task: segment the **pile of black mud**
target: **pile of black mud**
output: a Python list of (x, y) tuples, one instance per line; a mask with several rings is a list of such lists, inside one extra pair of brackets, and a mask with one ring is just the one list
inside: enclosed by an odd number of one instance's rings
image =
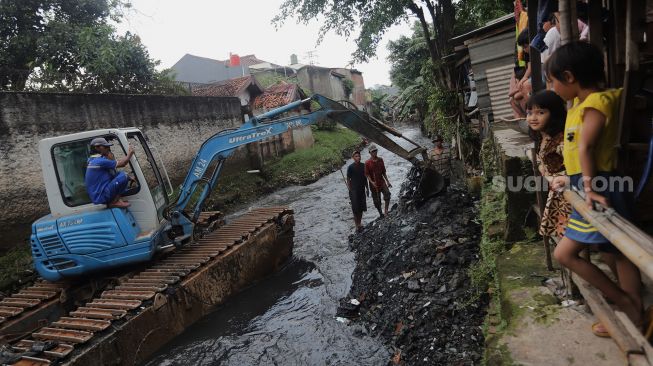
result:
[(481, 363), (484, 345), (481, 327), (487, 300), (469, 301), (473, 296), (467, 271), (470, 265), (478, 260), (480, 226), (476, 221), (478, 214), (474, 200), (465, 190), (454, 187), (426, 201), (417, 200), (414, 195), (419, 179), (419, 172), (414, 168), (408, 175), (408, 180), (402, 185), (400, 201), (387, 217), (369, 224), (362, 233), (350, 237), (350, 246), (356, 255), (357, 263), (349, 296), (341, 300), (338, 314), (340, 321), (349, 322), (362, 334), (382, 337), (394, 353), (388, 364), (413, 365), (473, 365)]

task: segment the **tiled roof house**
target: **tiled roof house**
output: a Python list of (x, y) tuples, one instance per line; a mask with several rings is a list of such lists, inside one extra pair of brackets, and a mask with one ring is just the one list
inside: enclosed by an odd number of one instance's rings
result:
[(283, 106), (295, 101), (305, 99), (307, 96), (301, 88), (297, 84), (291, 83), (281, 82), (267, 88), (263, 93), (255, 98), (253, 105), (253, 110), (268, 110)]
[(264, 89), (256, 80), (253, 76), (248, 75), (246, 76), (222, 81), (195, 88), (191, 92), (195, 96), (240, 97), (241, 105), (248, 105), (258, 96), (262, 94)]

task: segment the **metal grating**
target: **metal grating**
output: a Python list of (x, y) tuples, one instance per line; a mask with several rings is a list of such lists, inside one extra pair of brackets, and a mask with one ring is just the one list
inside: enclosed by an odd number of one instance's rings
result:
[(46, 253), (46, 255), (50, 256), (62, 253), (66, 253), (67, 251), (65, 246), (57, 234), (53, 235), (49, 235), (38, 238), (40, 242), (42, 247)]

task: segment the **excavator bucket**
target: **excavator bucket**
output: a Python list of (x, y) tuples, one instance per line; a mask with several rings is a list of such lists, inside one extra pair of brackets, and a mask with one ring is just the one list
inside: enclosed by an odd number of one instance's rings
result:
[(427, 199), (438, 194), (445, 188), (446, 184), (445, 178), (433, 167), (427, 164), (423, 167), (422, 174), (418, 187), (418, 191), (423, 199)]
[[(425, 149), (418, 144), (404, 136), (397, 130), (379, 121), (372, 117), (367, 113), (353, 108), (349, 108), (342, 104), (320, 95), (315, 95), (314, 98), (323, 108), (329, 110), (328, 117), (336, 121), (342, 125), (356, 132), (395, 154), (414, 163), (418, 161), (416, 157), (424, 153)], [(386, 133), (396, 136), (415, 146), (412, 149), (408, 150), (391, 139)]]

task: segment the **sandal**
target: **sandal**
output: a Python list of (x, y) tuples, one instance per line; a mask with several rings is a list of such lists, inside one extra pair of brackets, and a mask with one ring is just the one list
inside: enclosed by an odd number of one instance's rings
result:
[(596, 323), (592, 324), (591, 329), (593, 334), (599, 337), (605, 338), (609, 338), (611, 337), (609, 333), (605, 327), (599, 322), (594, 322)]

